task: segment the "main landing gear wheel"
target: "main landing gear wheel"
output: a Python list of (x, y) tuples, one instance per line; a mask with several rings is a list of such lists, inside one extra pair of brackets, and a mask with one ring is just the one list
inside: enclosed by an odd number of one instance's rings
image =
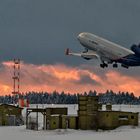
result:
[(129, 66), (122, 64), (121, 66), (128, 69), (129, 67)]
[(116, 62), (114, 65), (113, 63), (113, 68), (117, 68), (118, 66), (118, 64)]
[(99, 67), (103, 68), (108, 67), (108, 65), (104, 63), (99, 65), (101, 66)]

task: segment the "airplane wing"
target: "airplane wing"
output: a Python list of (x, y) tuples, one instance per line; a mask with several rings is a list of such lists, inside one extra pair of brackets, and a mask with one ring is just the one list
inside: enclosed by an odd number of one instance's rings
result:
[(70, 51), (68, 47), (65, 52), (66, 55), (70, 55), (84, 57), (82, 58), (89, 59), (98, 59), (101, 57), (93, 51), (83, 52), (79, 53), (75, 53), (71, 52)]
[(93, 59), (99, 59), (101, 57), (99, 55), (93, 52), (94, 53), (89, 52), (91, 53), (81, 53), (81, 57)]

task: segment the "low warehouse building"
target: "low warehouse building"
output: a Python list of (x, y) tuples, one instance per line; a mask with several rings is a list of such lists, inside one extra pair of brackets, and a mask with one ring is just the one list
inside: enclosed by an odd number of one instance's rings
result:
[(129, 125), (138, 126), (138, 113), (128, 112), (118, 111), (114, 111), (112, 110), (112, 106), (111, 104), (107, 104), (106, 107), (106, 111), (102, 110), (102, 106), (100, 103), (99, 105), (98, 96), (79, 96), (78, 101), (78, 114), (77, 116), (67, 115), (68, 110), (66, 109), (68, 108), (52, 108), (40, 109), (38, 108), (34, 109), (28, 108), (27, 110), (26, 121), (26, 125), (28, 129), (28, 115), (32, 112), (39, 112), (43, 114), (43, 128), (44, 130), (63, 129), (78, 129), (89, 130), (93, 130), (104, 129), (102, 130), (114, 129), (120, 126), (125, 125)]
[(57, 129), (61, 127), (60, 124), (61, 126), (60, 117), (59, 115), (49, 115), (51, 116), (47, 116), (46, 125), (46, 129), (49, 130)]
[(29, 115), (32, 113), (37, 113), (37, 117), (39, 112), (40, 113), (43, 115), (43, 129), (46, 130), (46, 129), (50, 130), (55, 129), (62, 128), (62, 115), (66, 115), (68, 114), (68, 110), (65, 106), (64, 108), (59, 107), (55, 108), (57, 107), (53, 107), (51, 108), (43, 108), (45, 109), (39, 108), (27, 108), (26, 113), (26, 128), (28, 129), (35, 128), (35, 130), (38, 130), (38, 118), (36, 118), (36, 123), (33, 124), (33, 128), (31, 125), (30, 127), (30, 123), (32, 125), (31, 121), (29, 119)]
[(51, 116), (47, 116), (46, 127), (47, 130), (60, 129), (78, 129), (78, 117), (76, 116), (60, 115), (49, 115)]
[(23, 108), (18, 107), (11, 105), (5, 104), (1, 104), (0, 107), (0, 125), (3, 126), (16, 126), (21, 125), (23, 124), (22, 115), (22, 110)]
[(138, 126), (138, 113), (127, 112), (117, 111), (99, 111), (98, 114), (98, 128), (103, 129), (113, 129), (123, 125), (129, 125)]
[(46, 108), (46, 114), (49, 115), (59, 114), (60, 115), (67, 115), (68, 111), (68, 110), (65, 106), (64, 108), (60, 107), (61, 108), (57, 107), (52, 107), (54, 108)]
[(78, 116), (76, 116), (68, 115), (70, 116), (64, 115), (62, 117), (62, 129), (78, 129)]
[(112, 111), (112, 105), (108, 104), (106, 106), (106, 111), (102, 111), (101, 103), (100, 105), (98, 102), (98, 96), (79, 96), (78, 104), (79, 104), (78, 116), (79, 118), (79, 129), (89, 130), (93, 129), (97, 130), (98, 129), (113, 129), (123, 125), (129, 125), (138, 126), (138, 113), (127, 112), (119, 111)]

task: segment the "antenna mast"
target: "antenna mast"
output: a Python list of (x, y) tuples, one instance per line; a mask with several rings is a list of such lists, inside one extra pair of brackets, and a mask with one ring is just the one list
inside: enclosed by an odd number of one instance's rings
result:
[(14, 105), (16, 103), (19, 98), (20, 94), (20, 59), (14, 59), (14, 63), (13, 67), (14, 69), (13, 74), (13, 78), (12, 76), (13, 80), (13, 90), (12, 94), (13, 94), (15, 98), (14, 101)]

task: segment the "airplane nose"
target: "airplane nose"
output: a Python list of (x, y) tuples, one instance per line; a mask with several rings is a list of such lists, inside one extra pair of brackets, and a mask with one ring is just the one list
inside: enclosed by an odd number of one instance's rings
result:
[(78, 40), (80, 40), (84, 37), (84, 33), (81, 33), (77, 36)]

